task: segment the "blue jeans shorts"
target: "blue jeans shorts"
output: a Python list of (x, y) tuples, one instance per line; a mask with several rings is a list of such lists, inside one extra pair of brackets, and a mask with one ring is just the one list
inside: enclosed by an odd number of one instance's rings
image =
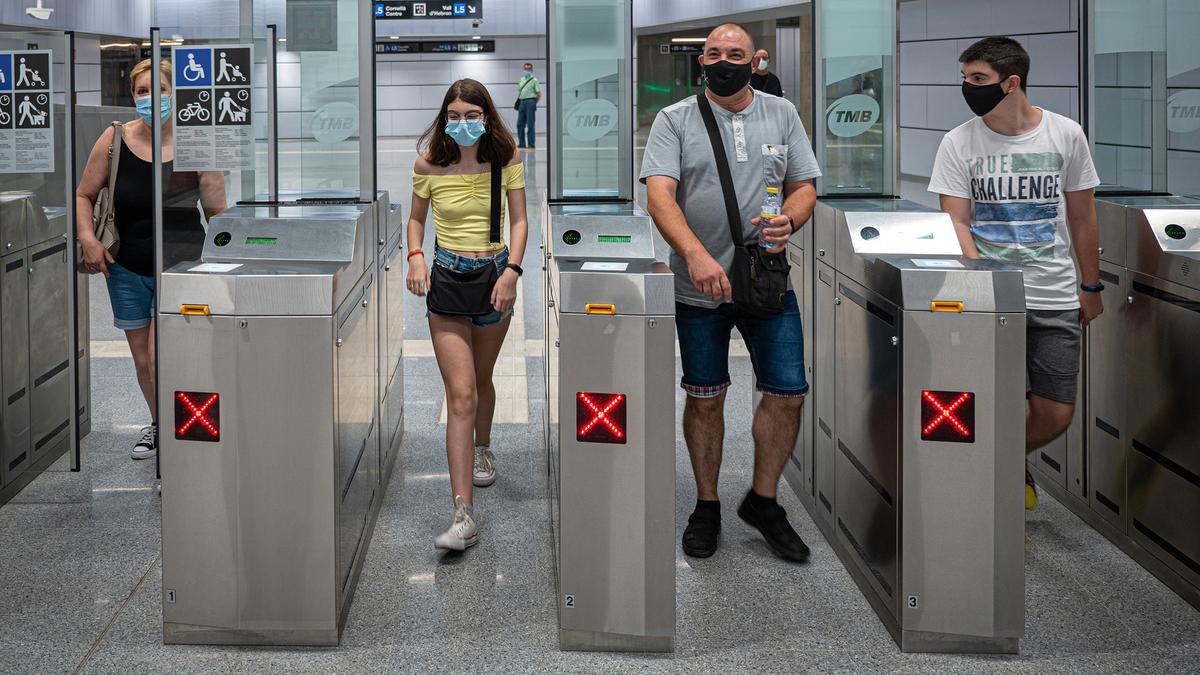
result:
[[(510, 255), (506, 246), (494, 256), (475, 258), (461, 256), (437, 246), (435, 252), (434, 264), (458, 273), (464, 273), (473, 271), (494, 263), (502, 275)], [(515, 310), (511, 307), (507, 312), (503, 313), (496, 311), (481, 316), (467, 317), (475, 327), (486, 327), (499, 324), (505, 316), (512, 316)], [(430, 314), (427, 308), (426, 317)]]
[(134, 330), (148, 327), (151, 323), (154, 315), (156, 285), (155, 276), (143, 276), (133, 272), (114, 262), (108, 265), (109, 274), (106, 282), (114, 317), (114, 326), (121, 330)]
[(783, 397), (800, 397), (808, 391), (803, 353), (803, 333), (800, 313), (794, 292), (788, 290), (786, 307), (783, 313), (765, 319), (749, 316), (740, 311), (730, 302), (715, 308), (702, 308), (676, 302), (676, 322), (683, 372), (681, 386), (690, 397), (711, 398), (719, 396), (730, 386), (728, 359), (731, 330), (736, 327), (744, 339), (750, 355), (757, 382), (757, 389), (764, 394)]

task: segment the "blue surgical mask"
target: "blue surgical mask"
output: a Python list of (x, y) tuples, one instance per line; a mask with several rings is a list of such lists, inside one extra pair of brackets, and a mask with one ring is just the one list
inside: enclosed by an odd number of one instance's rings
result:
[(531, 70), (524, 70), (523, 72), (523, 76), (525, 77), (529, 77), (533, 74)]
[(472, 121), (462, 120), (457, 122), (453, 121), (447, 122), (444, 130), (453, 140), (461, 146), (468, 147), (473, 146), (485, 132), (485, 123), (481, 120), (474, 120)]
[[(141, 118), (148, 126), (152, 126), (152, 105), (150, 96), (145, 96), (134, 99), (138, 114)], [(160, 99), (160, 116), (163, 124), (165, 124), (170, 120), (171, 114), (171, 107), (170, 96), (166, 95), (162, 95)]]

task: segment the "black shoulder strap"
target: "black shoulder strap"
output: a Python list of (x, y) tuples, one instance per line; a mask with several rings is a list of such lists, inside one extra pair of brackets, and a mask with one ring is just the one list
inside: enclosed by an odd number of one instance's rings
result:
[(706, 127), (713, 152), (724, 199), (728, 222), (736, 256), (743, 254), (744, 238), (742, 232), (740, 211), (727, 157), (714, 114), (707, 97), (702, 91), (697, 97), (697, 105)]
[(491, 164), (491, 193), (490, 242), (494, 244), (499, 244), (501, 240), (501, 220), (502, 200), (501, 189), (502, 167), (497, 161)]

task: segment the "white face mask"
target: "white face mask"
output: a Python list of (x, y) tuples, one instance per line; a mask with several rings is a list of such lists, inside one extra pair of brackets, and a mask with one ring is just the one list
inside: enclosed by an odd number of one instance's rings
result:
[(762, 58), (759, 63), (758, 70), (766, 70), (769, 65), (769, 59), (765, 58)]

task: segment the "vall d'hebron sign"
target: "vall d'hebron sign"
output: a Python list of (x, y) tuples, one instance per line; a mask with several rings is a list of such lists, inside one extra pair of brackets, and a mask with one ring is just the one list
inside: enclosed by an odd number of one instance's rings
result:
[(52, 91), (51, 51), (46, 50), (0, 52), (0, 173), (54, 173)]
[(375, 10), (374, 15), (376, 19), (396, 20), (413, 19), (482, 19), (482, 0), (453, 0), (446, 2), (419, 0), (380, 0), (375, 2)]
[(199, 171), (240, 170), (254, 168), (254, 137), (252, 127), (252, 100), (253, 52), (249, 45), (230, 44), (226, 45), (180, 46), (173, 48), (172, 59), (174, 75), (174, 104), (171, 112), (175, 116), (174, 147), (174, 170)]

